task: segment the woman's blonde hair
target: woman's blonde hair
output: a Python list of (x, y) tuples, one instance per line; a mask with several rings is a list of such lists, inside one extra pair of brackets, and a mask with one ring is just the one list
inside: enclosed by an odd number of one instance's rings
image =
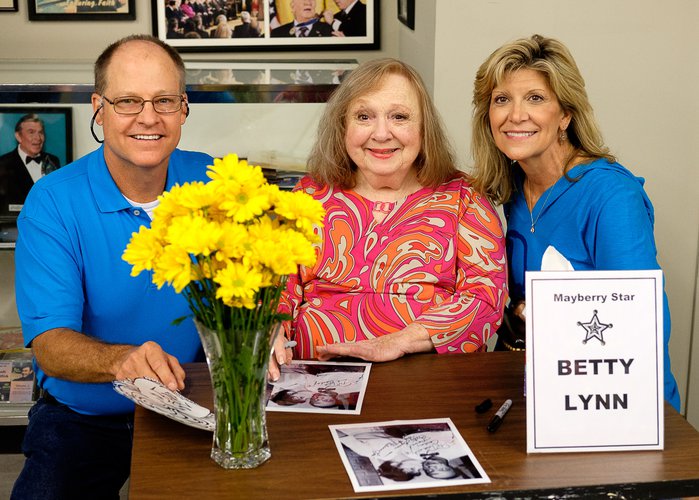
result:
[(581, 156), (592, 159), (605, 158), (612, 163), (615, 159), (604, 143), (585, 89), (585, 82), (570, 52), (560, 41), (538, 35), (534, 35), (504, 45), (494, 51), (478, 69), (474, 83), (472, 127), (473, 131), (471, 148), (474, 161), (474, 186), (497, 204), (509, 201), (514, 191), (513, 173), (511, 162), (496, 146), (490, 124), (489, 113), (492, 91), (511, 74), (521, 69), (530, 69), (540, 72), (546, 79), (552, 91), (557, 98), (564, 113), (570, 114), (571, 120), (566, 132), (569, 141)]
[(216, 17), (217, 24), (213, 34), (213, 38), (231, 38), (233, 32), (231, 28), (228, 23), (226, 16), (222, 14)]
[(422, 119), (421, 132), (421, 149), (413, 165), (417, 170), (418, 181), (424, 186), (436, 187), (458, 174), (452, 148), (441, 124), (441, 120), (420, 76), (414, 68), (396, 59), (386, 58), (368, 61), (356, 67), (334, 91), (328, 101), (319, 123), (316, 140), (308, 159), (308, 172), (317, 182), (349, 189), (355, 186), (355, 174), (357, 167), (348, 155), (345, 144), (349, 108), (352, 102), (361, 97), (378, 89), (388, 75), (400, 75), (406, 78), (417, 95)]

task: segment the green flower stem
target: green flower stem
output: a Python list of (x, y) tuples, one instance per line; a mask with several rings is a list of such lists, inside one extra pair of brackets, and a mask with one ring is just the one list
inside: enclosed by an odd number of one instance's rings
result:
[[(254, 299), (258, 305), (255, 309), (233, 308), (224, 305), (215, 298), (215, 290), (204, 284), (200, 287), (187, 286), (187, 296), (193, 311), (200, 324), (210, 330), (209, 335), (215, 336), (218, 341), (207, 341), (202, 337), (211, 371), (216, 404), (216, 422), (215, 441), (220, 450), (233, 456), (241, 456), (266, 446), (267, 435), (265, 425), (264, 402), (267, 370), (271, 348), (272, 336), (276, 330), (276, 324), (280, 318), (277, 308), (286, 279), (281, 279), (277, 285), (260, 289)], [(216, 346), (220, 346), (217, 352), (213, 352)]]

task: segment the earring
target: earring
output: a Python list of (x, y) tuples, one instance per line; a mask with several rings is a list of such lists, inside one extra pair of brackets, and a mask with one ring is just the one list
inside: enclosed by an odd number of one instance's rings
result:
[(568, 137), (567, 138), (567, 134), (565, 130), (564, 130), (560, 132), (559, 136), (559, 140), (561, 143), (566, 141)]

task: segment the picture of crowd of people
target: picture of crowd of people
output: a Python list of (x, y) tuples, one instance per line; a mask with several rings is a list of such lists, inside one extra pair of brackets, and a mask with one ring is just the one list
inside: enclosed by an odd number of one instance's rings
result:
[[(204, 39), (233, 39), (269, 37), (277, 38), (334, 37), (363, 37), (367, 35), (367, 11), (366, 0), (162, 0), (165, 2), (166, 38), (172, 40), (185, 38)], [(269, 24), (265, 27), (265, 8), (268, 13)]]
[(451, 485), (455, 482), (467, 483), (488, 482), (488, 478), (449, 419), (372, 423), (331, 426), (332, 433), (356, 491), (374, 491), (384, 489), (401, 489), (418, 487), (413, 483), (423, 483), (419, 487)]
[(263, 0), (238, 0), (234, 1), (214, 0), (166, 0), (165, 15), (167, 26), (167, 39), (192, 38), (253, 38), (261, 36), (260, 22), (263, 18), (263, 10), (259, 7)]
[(267, 411), (290, 411), (359, 414), (361, 410), (361, 403), (365, 391), (371, 365), (367, 363), (342, 363), (330, 362), (322, 363), (311, 361), (296, 362), (282, 366), (280, 377), (275, 382), (268, 384), (268, 398)]

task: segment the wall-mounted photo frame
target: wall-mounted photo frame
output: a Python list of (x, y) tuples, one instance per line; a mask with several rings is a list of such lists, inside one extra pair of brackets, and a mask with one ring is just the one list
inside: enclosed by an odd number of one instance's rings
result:
[(354, 2), (327, 0), (235, 0), (218, 3), (221, 7), (207, 6), (189, 0), (152, 0), (153, 34), (182, 52), (239, 51), (243, 52), (266, 51), (351, 50), (375, 50), (380, 48), (379, 0), (358, 0)]
[(18, 12), (18, 0), (0, 0), (0, 13), (3, 12)]
[(17, 237), (16, 219), (33, 184), (40, 178), (73, 161), (73, 140), (72, 107), (22, 106), (0, 106), (0, 247), (13, 247)]
[(415, 28), (415, 0), (397, 0), (397, 7), (398, 17), (399, 21), (405, 25), (412, 30), (416, 29)]
[(135, 8), (136, 0), (65, 0), (61, 1), (49, 0), (28, 0), (28, 18), (32, 21), (90, 20), (90, 21), (107, 20), (113, 21), (118, 20), (132, 20), (136, 19)]

